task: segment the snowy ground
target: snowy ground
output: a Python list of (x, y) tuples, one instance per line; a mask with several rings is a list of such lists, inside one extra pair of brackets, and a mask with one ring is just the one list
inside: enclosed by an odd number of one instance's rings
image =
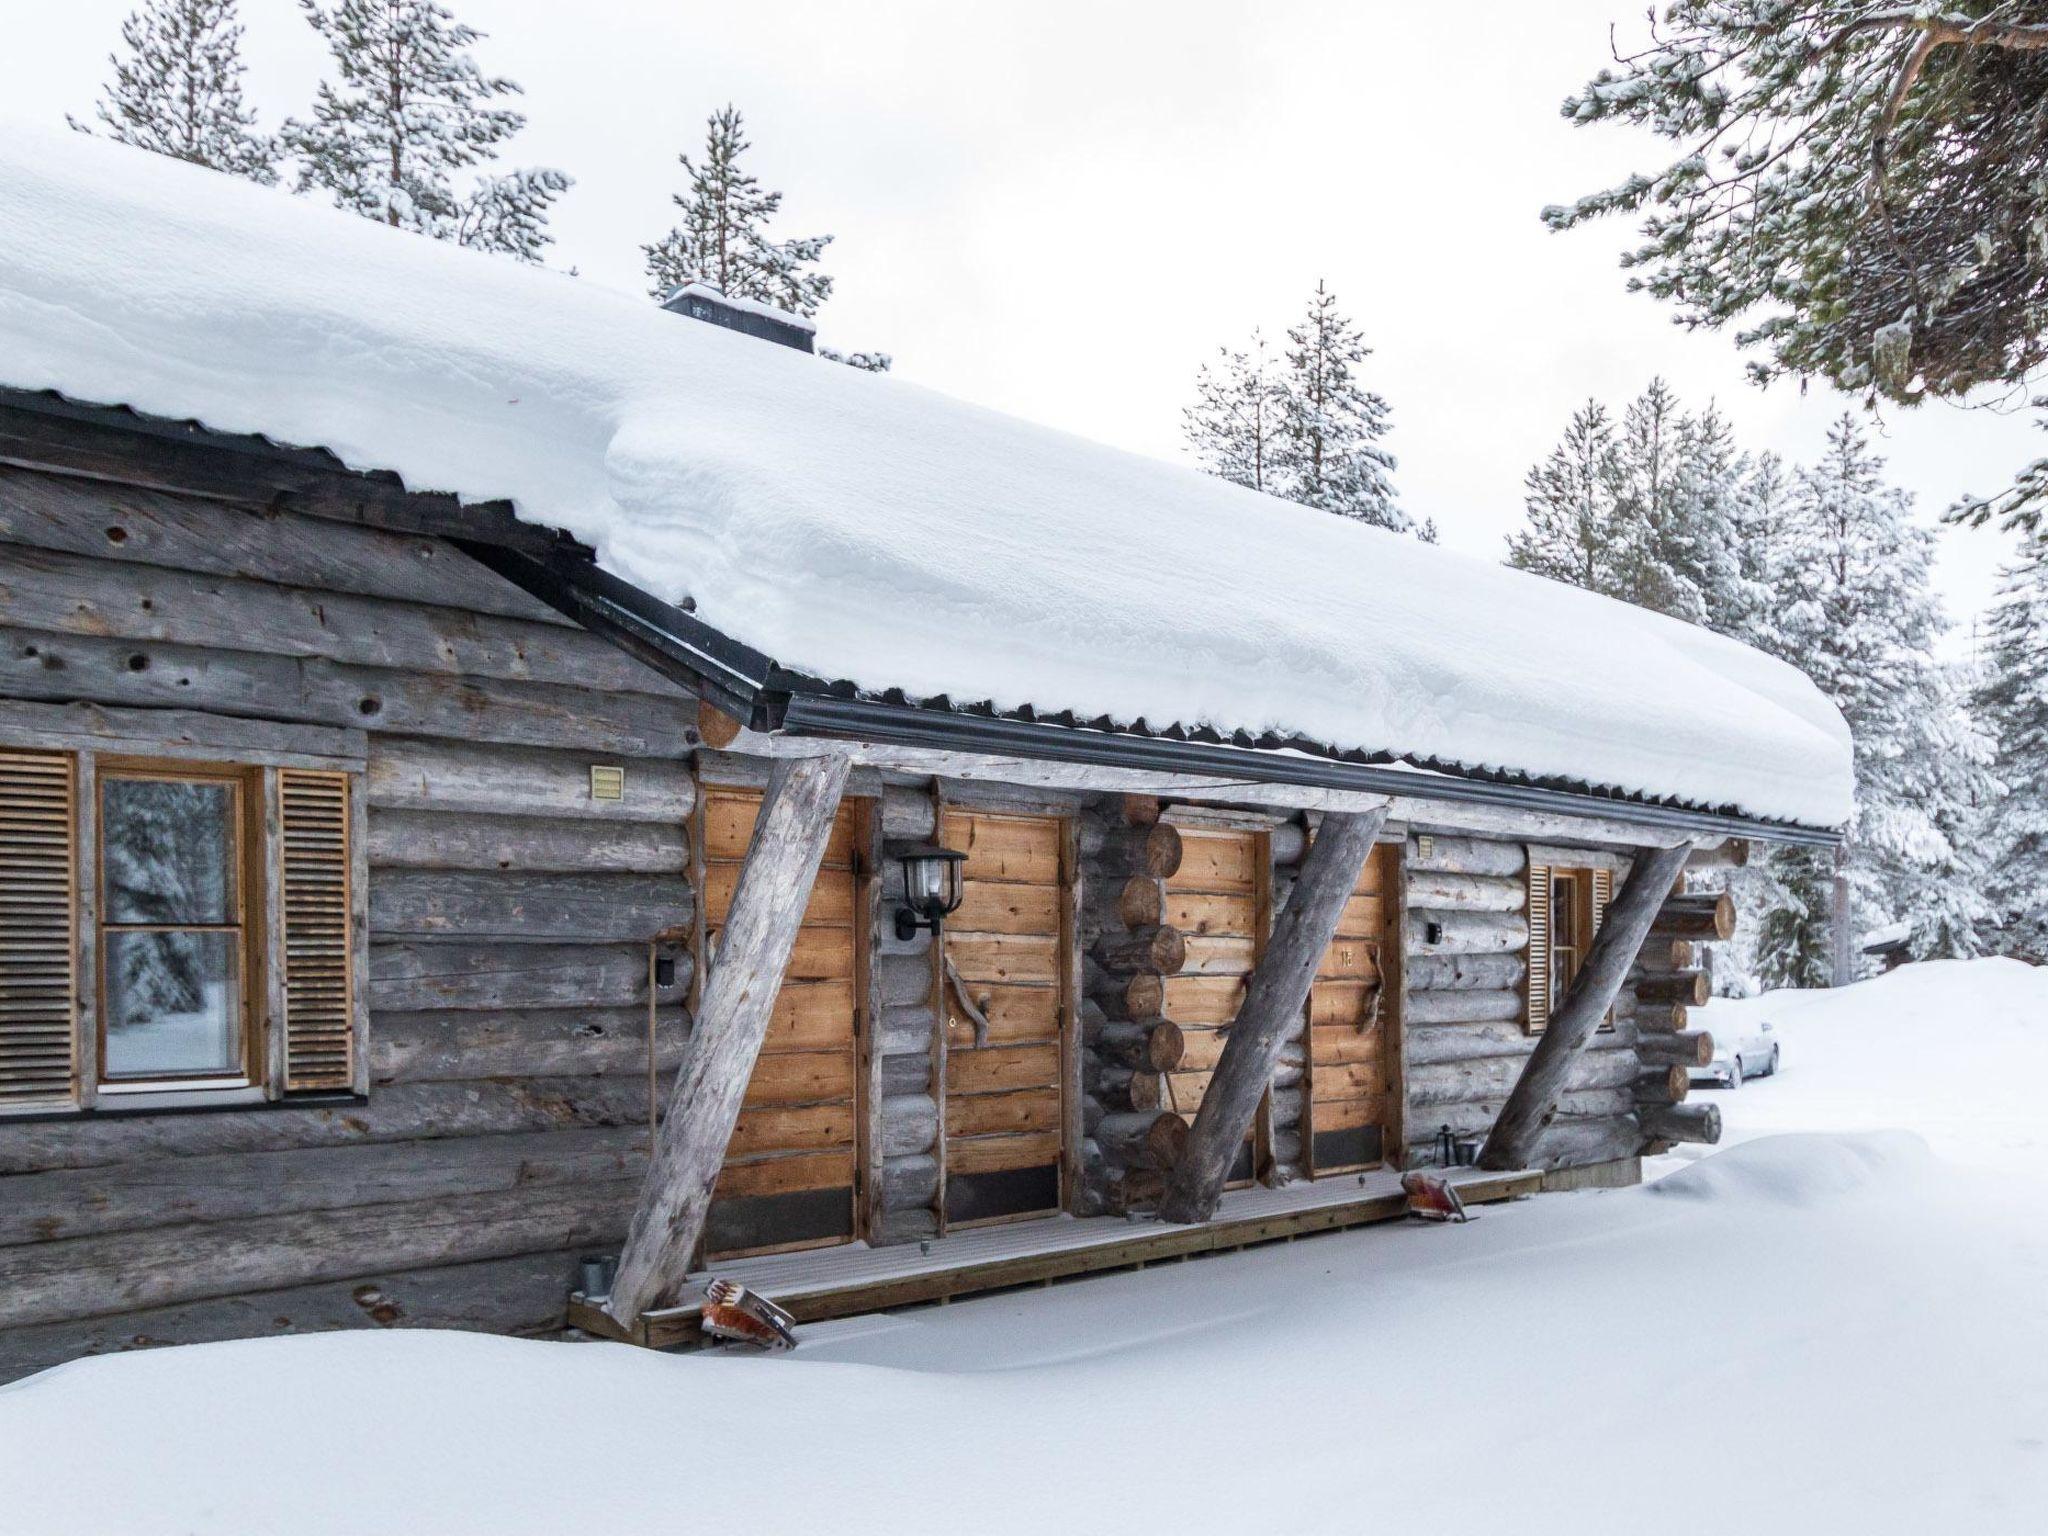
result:
[(369, 1333), (168, 1350), (73, 1364), (0, 1392), (0, 1531), (287, 1532), (836, 1531), (1629, 1532), (1664, 1526), (1757, 1532), (2039, 1532), (2048, 1528), (2048, 1186), (2038, 1088), (2048, 1077), (2048, 972), (1986, 962), (1912, 969), (1832, 997), (1762, 998), (1784, 1039), (1785, 1073), (1718, 1096), (1734, 1143), (1639, 1190), (1556, 1196), (1493, 1209), (1464, 1229), (1388, 1227), (904, 1315), (815, 1327), (791, 1358), (661, 1357), (613, 1346), (526, 1343), (455, 1334)]

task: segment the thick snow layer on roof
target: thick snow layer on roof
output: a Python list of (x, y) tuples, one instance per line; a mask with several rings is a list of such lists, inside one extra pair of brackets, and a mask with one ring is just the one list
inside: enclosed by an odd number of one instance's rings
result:
[(595, 547), (605, 567), (799, 671), (880, 690), (1151, 723), (1277, 732), (1335, 746), (1571, 780), (1815, 825), (1839, 825), (1850, 811), (1850, 741), (1840, 716), (1798, 671), (1734, 643), (1626, 606), (1244, 490), (1201, 475), (661, 311), (642, 297), (438, 244), (274, 191), (71, 132), (0, 126), (0, 383), (330, 449), (352, 467), (396, 471), (413, 488), (512, 501), (526, 520), (568, 529)]

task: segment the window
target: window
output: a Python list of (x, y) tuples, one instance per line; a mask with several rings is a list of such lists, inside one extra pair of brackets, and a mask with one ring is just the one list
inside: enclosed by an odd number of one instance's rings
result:
[[(1558, 866), (1532, 857), (1528, 866), (1527, 916), (1529, 933), (1526, 1026), (1529, 1033), (1541, 1033), (1562, 1003), (1583, 964), (1612, 895), (1612, 872), (1604, 868)], [(1601, 1027), (1612, 1028), (1611, 1018)]]
[(232, 772), (108, 769), (100, 774), (99, 1010), (101, 1082), (110, 1086), (184, 1079), (217, 1087), (248, 1086), (256, 1061), (248, 1036), (250, 959), (245, 919), (244, 843), (247, 812), (244, 777)]
[(229, 1103), (360, 1087), (363, 1011), (356, 981), (360, 873), (351, 772), (276, 763), (182, 762), (0, 745), (0, 1110), (88, 1109), (115, 1102)]

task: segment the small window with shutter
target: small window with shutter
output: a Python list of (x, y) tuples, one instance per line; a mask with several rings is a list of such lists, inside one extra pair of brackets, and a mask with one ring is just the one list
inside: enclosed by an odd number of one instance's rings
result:
[[(1612, 897), (1612, 872), (1606, 869), (1565, 867), (1531, 860), (1527, 873), (1528, 966), (1525, 1029), (1532, 1034), (1542, 1034), (1575, 980)], [(1613, 1028), (1611, 1014), (1600, 1027)]]
[(293, 1093), (347, 1091), (356, 1083), (361, 1058), (354, 922), (356, 871), (350, 773), (311, 768), (170, 762), (0, 746), (0, 1111), (82, 1108), (173, 1093), (190, 1103), (230, 1104)]

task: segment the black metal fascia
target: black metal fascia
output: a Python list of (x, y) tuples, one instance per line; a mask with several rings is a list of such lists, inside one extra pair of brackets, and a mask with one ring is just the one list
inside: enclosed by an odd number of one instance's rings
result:
[(1663, 804), (1521, 784), (1239, 748), (1160, 737), (1146, 737), (987, 716), (944, 712), (842, 697), (798, 693), (787, 700), (781, 728), (790, 734), (854, 738), (881, 743), (989, 755), (1024, 757), (1300, 786), (1455, 801), (1580, 817), (1600, 817), (1713, 837), (1738, 837), (1829, 848), (1841, 842), (1839, 832)]
[(789, 678), (766, 655), (728, 637), (682, 609), (654, 597), (584, 559), (564, 556), (539, 560), (501, 546), (464, 541), (464, 552), (574, 621), (614, 642), (665, 675), (686, 682), (717, 708), (759, 731), (778, 727)]

